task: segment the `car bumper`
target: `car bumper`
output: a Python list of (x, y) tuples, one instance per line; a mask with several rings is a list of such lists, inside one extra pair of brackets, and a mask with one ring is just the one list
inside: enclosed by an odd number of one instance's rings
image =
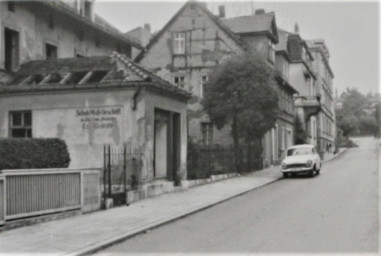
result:
[(304, 167), (302, 168), (297, 168), (281, 169), (282, 173), (308, 173), (313, 170), (313, 167)]

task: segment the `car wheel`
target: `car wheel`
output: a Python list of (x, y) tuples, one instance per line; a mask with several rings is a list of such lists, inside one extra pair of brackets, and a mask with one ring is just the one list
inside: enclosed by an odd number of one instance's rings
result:
[(287, 178), (288, 177), (288, 173), (283, 173), (283, 178)]
[(315, 166), (309, 173), (309, 177), (313, 177), (314, 176)]
[(320, 174), (320, 170), (316, 170), (316, 174), (319, 175)]

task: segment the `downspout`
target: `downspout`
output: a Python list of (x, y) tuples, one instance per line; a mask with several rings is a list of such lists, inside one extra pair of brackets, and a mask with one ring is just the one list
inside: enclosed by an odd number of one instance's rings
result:
[(137, 89), (135, 92), (133, 96), (133, 105), (132, 109), (135, 111), (137, 108), (137, 98), (140, 94), (141, 90), (141, 87), (139, 83)]

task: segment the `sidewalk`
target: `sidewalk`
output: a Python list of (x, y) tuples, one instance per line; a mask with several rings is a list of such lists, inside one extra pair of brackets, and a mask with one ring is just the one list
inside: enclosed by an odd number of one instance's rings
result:
[(123, 206), (91, 213), (15, 229), (0, 233), (0, 254), (16, 254), (44, 253), (64, 255), (79, 255), (94, 252), (99, 249), (145, 231), (217, 204), (282, 178), (279, 165), (259, 171), (229, 179), (192, 188), (184, 191), (167, 194), (137, 202), (129, 206)]

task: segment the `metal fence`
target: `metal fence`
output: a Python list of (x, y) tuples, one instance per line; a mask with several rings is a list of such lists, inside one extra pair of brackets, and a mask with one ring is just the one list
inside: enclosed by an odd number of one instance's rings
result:
[(60, 212), (71, 210), (81, 210), (85, 212), (100, 209), (101, 203), (100, 178), (100, 170), (94, 169), (73, 170), (67, 169), (32, 169), (30, 170), (2, 170), (0, 176), (0, 223), (5, 221), (10, 220)]
[(129, 148), (124, 144), (122, 147), (106, 145), (104, 147), (104, 160), (103, 183), (104, 192), (103, 194), (104, 198), (113, 198), (116, 205), (126, 203), (126, 192), (137, 188), (140, 178), (142, 165), (142, 150), (138, 148)]

